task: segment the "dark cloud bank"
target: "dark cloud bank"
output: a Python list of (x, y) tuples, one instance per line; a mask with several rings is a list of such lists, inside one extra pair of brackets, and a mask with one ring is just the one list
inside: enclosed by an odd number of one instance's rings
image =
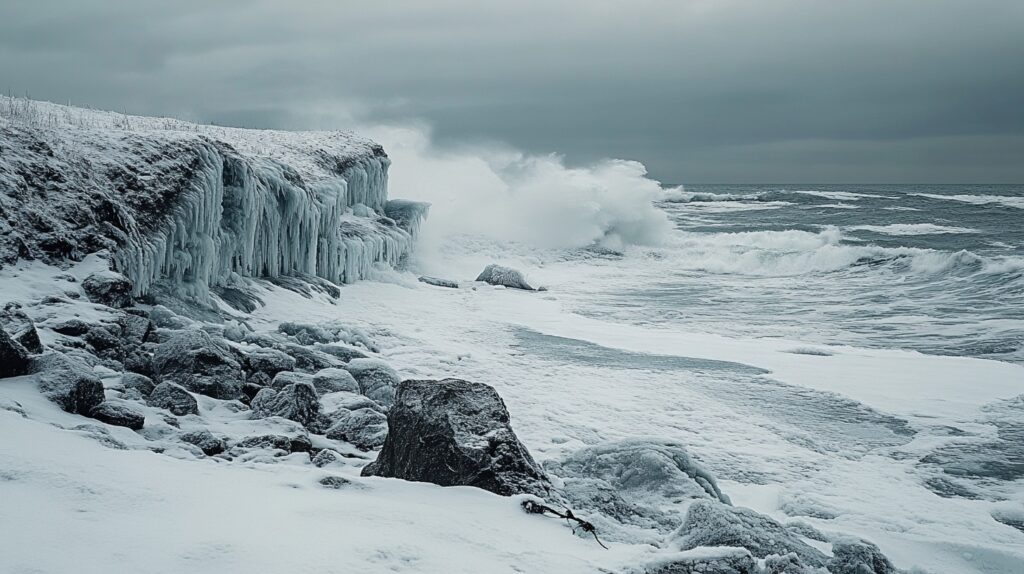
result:
[(56, 101), (254, 127), (331, 128), (369, 122), (427, 121), (439, 143), (502, 141), (534, 153), (562, 152), (570, 163), (615, 156), (643, 161), (656, 179), (673, 182), (1024, 182), (1024, 2), (1017, 0), (946, 1), (694, 0), (458, 2), (218, 1), (0, 1), (0, 88)]

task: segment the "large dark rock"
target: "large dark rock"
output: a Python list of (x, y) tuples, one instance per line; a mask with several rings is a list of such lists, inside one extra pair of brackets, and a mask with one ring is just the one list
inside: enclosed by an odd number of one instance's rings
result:
[(93, 373), (91, 367), (78, 359), (56, 352), (40, 356), (33, 360), (31, 370), (38, 374), (38, 388), (42, 394), (68, 412), (79, 414), (88, 415), (92, 409), (104, 401), (105, 397), (102, 383)]
[(854, 539), (842, 539), (833, 542), (833, 558), (828, 561), (827, 568), (833, 574), (894, 574), (898, 571), (876, 545), (866, 541)]
[(11, 338), (19, 343), (31, 354), (38, 354), (43, 352), (43, 347), (34, 323), (26, 313), (20, 309), (20, 305), (12, 302), (6, 305), (0, 313), (0, 326), (10, 334)]
[(156, 386), (154, 382), (147, 376), (136, 373), (128, 372), (123, 372), (121, 378), (121, 385), (127, 390), (134, 390), (144, 397), (150, 395)]
[(112, 425), (125, 427), (135, 430), (139, 430), (143, 428), (145, 419), (144, 415), (133, 409), (125, 405), (108, 402), (104, 402), (90, 409), (89, 416), (102, 422)]
[(121, 329), (121, 337), (125, 344), (134, 347), (141, 346), (149, 337), (151, 333), (155, 330), (155, 326), (148, 317), (129, 312), (125, 312), (118, 320), (118, 324)]
[(194, 392), (225, 400), (237, 399), (242, 396), (241, 390), (245, 380), (241, 366), (223, 342), (212, 338), (207, 332), (199, 330), (186, 330), (175, 333), (165, 342), (157, 346), (153, 356), (153, 367), (160, 379), (170, 378), (190, 390)]
[(526, 280), (523, 274), (519, 271), (511, 268), (500, 266), (495, 264), (491, 264), (486, 267), (477, 278), (476, 280), (495, 285), (524, 290), (534, 291), (535, 290)]
[(438, 380), (408, 380), (401, 383), (394, 403), (388, 415), (389, 432), (378, 459), (363, 469), (363, 476), (385, 476), (449, 486), (465, 485), (477, 487), (502, 495), (527, 493), (545, 497), (551, 490), (550, 481), (511, 429), (508, 411), (498, 393), (488, 385), (456, 379)]
[(719, 546), (745, 548), (755, 557), (762, 558), (772, 555), (796, 554), (803, 563), (809, 566), (820, 567), (825, 565), (827, 558), (824, 554), (801, 540), (782, 525), (769, 517), (747, 508), (734, 507), (709, 499), (701, 499), (691, 503), (683, 524), (673, 535), (675, 545), (682, 550), (708, 546)]
[(31, 362), (28, 351), (19, 343), (15, 340), (4, 330), (0, 328), (0, 378), (12, 377), (26, 374), (30, 371)]
[(111, 307), (122, 308), (131, 306), (133, 285), (127, 277), (113, 271), (101, 271), (90, 275), (82, 282), (82, 286), (90, 301)]
[(195, 398), (182, 386), (169, 381), (165, 381), (155, 387), (146, 400), (147, 404), (154, 407), (166, 409), (176, 416), (182, 416), (190, 414), (199, 414), (198, 404)]
[(311, 383), (293, 383), (279, 390), (271, 388), (264, 388), (252, 399), (251, 404), (253, 415), (259, 418), (264, 418), (272, 416), (279, 416), (307, 426), (316, 421), (320, 410), (319, 398)]
[(391, 406), (394, 401), (395, 393), (400, 381), (398, 374), (385, 362), (375, 359), (354, 359), (343, 367), (354, 377), (358, 385), (360, 393), (386, 407)]

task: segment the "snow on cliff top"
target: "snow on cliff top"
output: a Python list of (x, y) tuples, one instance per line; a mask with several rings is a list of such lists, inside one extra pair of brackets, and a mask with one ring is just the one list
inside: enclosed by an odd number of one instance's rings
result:
[[(288, 165), (308, 180), (315, 181), (325, 177), (334, 177), (347, 166), (346, 160), (385, 156), (383, 148), (377, 143), (348, 131), (291, 131), (237, 128), (193, 123), (173, 118), (129, 115), (116, 112), (90, 109), (8, 96), (0, 96), (0, 129), (14, 125), (22, 124), (49, 135), (45, 139), (58, 138), (69, 143), (77, 140), (81, 144), (97, 144), (109, 138), (122, 138), (129, 133), (150, 138), (176, 141), (206, 138), (230, 145), (243, 155), (269, 159)], [(0, 154), (0, 164), (5, 160)]]

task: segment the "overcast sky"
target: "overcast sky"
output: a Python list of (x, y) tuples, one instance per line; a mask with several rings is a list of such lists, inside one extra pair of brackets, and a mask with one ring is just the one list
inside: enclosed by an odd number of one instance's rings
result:
[(498, 140), (531, 152), (564, 154), (569, 164), (609, 157), (642, 160), (655, 178), (668, 182), (1024, 182), (1024, 0), (571, 0), (462, 1), (104, 0), (0, 0), (0, 88), (42, 99), (242, 126), (288, 128), (338, 128), (358, 122), (427, 121), (441, 145)]

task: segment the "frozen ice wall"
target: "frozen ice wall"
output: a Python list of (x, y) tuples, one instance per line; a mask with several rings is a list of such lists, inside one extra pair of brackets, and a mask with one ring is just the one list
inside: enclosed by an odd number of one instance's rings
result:
[[(240, 278), (307, 274), (346, 284), (367, 276), (375, 265), (398, 266), (408, 254), (427, 207), (393, 201), (388, 217), (387, 185), (389, 160), (379, 145), (345, 132), (287, 132), (202, 126), (168, 119), (140, 118), (34, 102), (35, 112), (18, 117), (4, 116), (0, 101), (0, 146), (12, 151), (0, 159), (1, 202), (13, 240), (6, 250), (20, 257), (77, 258), (98, 248), (109, 248), (113, 267), (133, 280), (138, 295), (160, 282), (182, 295), (205, 300), (211, 287), (228, 285)], [(52, 248), (51, 234), (59, 237), (60, 249)], [(39, 174), (51, 174), (41, 183)]]

